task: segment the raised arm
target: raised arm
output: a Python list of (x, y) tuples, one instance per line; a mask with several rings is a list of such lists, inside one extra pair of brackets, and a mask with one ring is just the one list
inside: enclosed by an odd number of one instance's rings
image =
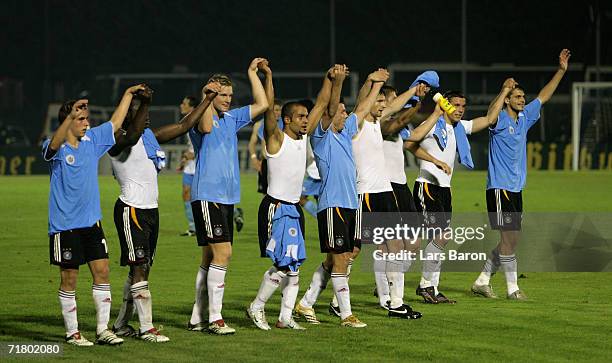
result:
[(334, 66), (327, 71), (323, 80), (323, 84), (321, 89), (315, 101), (314, 106), (308, 115), (308, 135), (311, 135), (314, 131), (323, 114), (325, 110), (328, 106), (330, 100), (331, 94), (333, 72)]
[[(115, 156), (122, 152), (125, 148), (130, 147), (136, 144), (140, 138), (145, 128), (149, 115), (149, 108), (152, 98), (152, 91), (149, 87), (145, 86), (145, 89), (137, 95), (141, 102), (136, 113), (127, 126), (127, 130), (121, 128), (115, 132), (115, 137), (116, 143), (108, 152), (111, 156)], [(125, 127), (125, 122), (121, 125)]]
[(66, 140), (68, 132), (71, 126), (73, 121), (77, 120), (79, 117), (83, 117), (87, 114), (88, 106), (88, 100), (84, 99), (76, 101), (73, 105), (70, 114), (63, 120), (58, 120), (61, 122), (59, 127), (53, 134), (50, 142), (47, 148), (47, 153), (51, 156), (57, 152), (61, 146)]
[(409, 89), (394, 99), (385, 109), (380, 119), (383, 120), (391, 116), (400, 111), (413, 96), (424, 97), (428, 90), (428, 86), (422, 83), (418, 83), (417, 85)]
[(427, 119), (412, 131), (410, 136), (408, 140), (410, 141), (419, 142), (427, 135), (434, 126), (438, 120), (443, 114), (443, 111), (438, 104), (437, 104), (434, 110)]
[(177, 123), (168, 124), (152, 130), (158, 142), (162, 144), (174, 139), (186, 133), (200, 122), (206, 111), (209, 110), (209, 106), (220, 91), (221, 85), (215, 82), (206, 85), (203, 89), (203, 94), (204, 96), (201, 102), (190, 113), (185, 116)]
[(406, 127), (411, 121), (412, 117), (420, 110), (421, 106), (421, 102), (417, 102), (416, 106), (404, 109), (397, 114), (396, 117), (390, 117), (385, 120), (381, 120), (381, 132), (383, 136), (393, 135), (397, 133), (402, 129)]
[(275, 154), (281, 147), (283, 139), (283, 132), (279, 129), (277, 120), (274, 113), (274, 93), (272, 73), (271, 69), (267, 60), (264, 60), (257, 64), (257, 68), (263, 72), (265, 76), (265, 89), (266, 103), (269, 105), (264, 114), (264, 131), (265, 151), (271, 154)]
[(268, 62), (263, 58), (256, 58), (252, 60), (249, 66), (247, 73), (251, 86), (252, 96), (253, 94), (254, 103), (250, 107), (250, 113), (251, 119), (255, 119), (268, 109), (268, 105), (269, 106), (263, 86), (257, 74), (258, 64), (265, 61)]
[(504, 105), (504, 100), (512, 90), (517, 86), (517, 82), (512, 78), (507, 78), (504, 82), (501, 90), (497, 96), (492, 100), (488, 108), (486, 116), (473, 119), (472, 128), (472, 133), (480, 131), (488, 127), (493, 127), (497, 122), (498, 117)]
[(437, 167), (442, 170), (447, 174), (450, 175), (451, 171), (450, 167), (445, 163), (435, 158), (422, 148), (420, 147), (419, 143), (411, 141), (406, 141), (404, 144), (404, 148), (408, 150), (416, 156), (419, 159), (433, 163)]
[(327, 130), (334, 119), (338, 111), (339, 106), (342, 87), (344, 81), (346, 77), (349, 73), (347, 65), (336, 65), (332, 72), (332, 79), (333, 77), (332, 86), (330, 101), (328, 107), (328, 119), (321, 119), (321, 124), (323, 129)]
[(113, 126), (113, 132), (117, 131), (121, 126), (126, 116), (131, 104), (133, 97), (136, 93), (145, 89), (145, 84), (139, 84), (129, 88), (125, 91), (123, 96), (119, 104), (111, 117), (111, 122)]
[(362, 101), (357, 104), (355, 108), (354, 113), (357, 117), (358, 126), (360, 130), (365, 118), (376, 101), (376, 99), (381, 89), (384, 84), (388, 79), (389, 75), (388, 70), (380, 69), (376, 71), (371, 73), (366, 81), (366, 83), (370, 82), (372, 84), (367, 95)]
[(554, 74), (552, 78), (544, 87), (540, 92), (537, 97), (542, 104), (546, 103), (552, 96), (568, 68), (568, 63), (572, 53), (567, 49), (563, 49), (559, 56), (559, 67), (555, 74)]

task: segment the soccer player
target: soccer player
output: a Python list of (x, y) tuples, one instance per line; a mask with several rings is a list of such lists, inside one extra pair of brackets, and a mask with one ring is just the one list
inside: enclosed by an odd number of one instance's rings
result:
[(208, 83), (219, 83), (222, 87), (212, 103), (213, 107), (208, 109), (197, 127), (192, 128), (189, 132), (196, 154), (196, 171), (192, 185), (191, 195), (198, 245), (202, 247), (202, 258), (195, 285), (196, 297), (188, 327), (191, 331), (203, 331), (205, 327), (204, 309), (208, 309), (208, 331), (213, 334), (223, 335), (235, 333), (235, 329), (228, 326), (224, 321), (221, 314), (226, 273), (232, 253), (233, 231), (233, 205), (240, 201), (240, 178), (237, 145), (237, 131), (250, 123), (267, 109), (268, 104), (262, 84), (257, 75), (257, 65), (266, 60), (262, 58), (254, 58), (250, 64), (247, 73), (250, 82), (254, 100), (253, 104), (230, 110), (233, 93), (232, 82), (226, 75), (216, 74), (209, 79)]
[[(114, 217), (121, 248), (121, 266), (131, 266), (124, 287), (123, 303), (116, 321), (113, 326), (113, 331), (120, 336), (135, 336), (142, 340), (161, 343), (169, 341), (168, 337), (161, 335), (152, 322), (152, 301), (148, 283), (148, 278), (156, 251), (159, 226), (158, 199), (158, 186), (157, 175), (165, 165), (165, 156), (160, 146), (187, 133), (203, 116), (205, 111), (219, 91), (220, 85), (213, 83), (207, 85), (203, 91), (203, 101), (179, 122), (166, 125), (153, 129), (149, 128), (148, 108), (151, 101), (151, 92), (148, 88), (143, 92), (140, 105), (134, 119), (128, 118), (124, 124), (125, 130), (120, 130), (116, 136), (117, 143), (109, 150), (114, 174), (121, 188), (121, 194), (115, 203)], [(128, 323), (133, 310), (132, 306), (136, 307), (140, 324), (138, 333)]]
[(66, 343), (78, 346), (89, 346), (94, 345), (80, 333), (78, 327), (76, 297), (76, 286), (80, 265), (87, 263), (93, 277), (92, 293), (96, 311), (97, 324), (96, 331), (96, 343), (101, 344), (114, 345), (121, 344), (123, 340), (115, 335), (108, 327), (111, 305), (111, 293), (109, 277), (108, 249), (101, 223), (101, 213), (98, 180), (98, 161), (115, 143), (114, 132), (121, 127), (134, 94), (144, 89), (144, 85), (136, 85), (126, 90), (110, 121), (89, 130), (89, 120), (88, 101), (84, 99), (66, 101), (60, 109), (58, 116), (60, 125), (51, 138), (43, 143), (42, 152), (44, 160), (50, 162), (49, 222), (48, 224), (50, 263), (59, 266), (60, 274), (60, 286), (58, 294), (66, 331)]
[[(300, 198), (300, 204), (304, 210), (305, 210), (310, 214), (315, 217), (317, 216), (317, 201), (319, 196), (319, 192), (321, 184), (321, 179), (318, 171), (309, 137), (307, 141), (307, 158), (306, 177), (304, 180), (302, 190), (302, 194)], [(314, 199), (314, 201), (309, 199), (311, 195)]]
[[(185, 215), (188, 222), (188, 230), (180, 234), (180, 236), (195, 236), (195, 226), (193, 218), (193, 214), (190, 202), (191, 184), (195, 170), (195, 157), (193, 147), (187, 138), (188, 149), (183, 152), (181, 156), (181, 162), (179, 170), (183, 172), (182, 179), (182, 195), (184, 206)], [(196, 98), (193, 96), (186, 96), (179, 106), (181, 116), (184, 117), (193, 111), (193, 109), (198, 105)]]
[[(292, 313), (299, 289), (299, 267), (306, 258), (304, 242), (304, 216), (299, 203), (306, 163), (306, 135), (314, 130), (329, 102), (331, 90), (330, 69), (326, 74), (314, 107), (311, 112), (300, 102), (288, 102), (283, 105), (281, 114), (284, 124), (283, 131), (279, 128), (271, 106), (265, 113), (264, 124), (265, 152), (268, 164), (268, 190), (261, 202), (259, 209), (258, 228), (261, 257), (270, 257), (273, 264), (264, 274), (263, 279), (256, 297), (247, 308), (247, 314), (259, 329), (270, 330), (265, 314), (265, 304), (280, 285), (282, 292), (282, 299), (279, 317), (276, 324), (276, 328), (303, 330), (304, 328), (293, 320)], [(273, 104), (274, 94), (272, 80), (272, 71), (265, 61), (260, 67), (265, 74), (265, 89), (269, 104)]]
[[(480, 131), (494, 124), (502, 108), (504, 98), (516, 84), (513, 79), (507, 79), (504, 83), (500, 92), (490, 104), (486, 116), (476, 118), (470, 121), (462, 120), (466, 107), (467, 99), (460, 91), (447, 91), (444, 96), (456, 109), (452, 114), (445, 113), (437, 119), (435, 125), (423, 140), (420, 145), (426, 152), (450, 166), (450, 173), (445, 173), (432, 163), (428, 161), (421, 161), (419, 175), (414, 184), (413, 192), (417, 210), (423, 214), (425, 225), (434, 231), (432, 236), (428, 235), (429, 241), (424, 250), (425, 259), (422, 264), (422, 276), (416, 291), (417, 296), (421, 296), (425, 303), (435, 304), (442, 303), (453, 304), (457, 302), (448, 298), (438, 290), (442, 260), (445, 247), (449, 240), (444, 238), (444, 231), (450, 227), (452, 212), (451, 187), (451, 181), (455, 158), (458, 154), (461, 163), (469, 168), (473, 168), (473, 163), (471, 158), (469, 141), (467, 135)], [(441, 113), (440, 106), (436, 104), (436, 108)]]
[(491, 227), (500, 231), (500, 241), (487, 260), (481, 273), (471, 288), (474, 293), (489, 298), (497, 297), (490, 286), (490, 275), (500, 266), (505, 274), (507, 285), (507, 298), (514, 300), (525, 300), (527, 295), (519, 289), (517, 281), (517, 264), (515, 252), (520, 236), (523, 206), (522, 201), (522, 193), (526, 180), (526, 150), (527, 134), (530, 128), (539, 120), (541, 108), (552, 96), (568, 68), (568, 64), (571, 54), (568, 49), (563, 49), (559, 56), (559, 67), (553, 77), (541, 90), (536, 99), (525, 105), (525, 93), (522, 88), (516, 87), (506, 95), (503, 101), (505, 106), (499, 116), (491, 125), (489, 131), (490, 136), (486, 198)]
[(361, 243), (355, 239), (356, 219), (358, 204), (356, 184), (355, 162), (353, 157), (352, 140), (359, 130), (358, 125), (369, 112), (379, 92), (379, 87), (372, 87), (369, 94), (361, 100), (351, 115), (347, 115), (344, 104), (339, 102), (342, 84), (349, 70), (344, 65), (335, 68), (331, 99), (328, 111), (328, 117), (324, 117), (311, 138), (315, 158), (322, 180), (317, 214), (321, 252), (327, 254), (326, 258), (313, 275), (310, 286), (294, 310), (294, 314), (313, 324), (320, 324), (313, 307), (320, 294), (331, 278), (336, 302), (332, 311), (340, 317), (342, 326), (361, 328), (368, 326), (352, 314), (348, 277), (353, 258), (358, 252)]
[[(268, 182), (267, 181), (267, 165), (264, 150), (265, 144), (263, 130), (264, 125), (263, 120), (260, 120), (255, 123), (249, 140), (248, 147), (251, 162), (254, 168), (258, 173), (258, 185), (257, 192), (259, 193), (266, 194)], [(282, 127), (281, 111), (282, 105), (281, 101), (279, 99), (275, 99), (274, 104), (274, 114), (279, 122), (279, 127)], [(261, 143), (261, 152), (258, 153), (257, 148), (257, 143)]]

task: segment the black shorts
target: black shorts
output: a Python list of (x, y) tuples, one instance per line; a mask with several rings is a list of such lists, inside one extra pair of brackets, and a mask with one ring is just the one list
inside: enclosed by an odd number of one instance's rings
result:
[(391, 183), (392, 189), (393, 187), (393, 192), (397, 201), (398, 207), (400, 212), (403, 213), (417, 212), (413, 196), (407, 184), (403, 184)]
[(266, 252), (266, 247), (272, 231), (272, 220), (277, 208), (279, 203), (295, 205), (300, 215), (300, 223), (301, 231), (305, 241), (306, 238), (305, 233), (305, 220), (303, 211), (298, 202), (294, 204), (278, 200), (266, 194), (260, 204), (258, 212), (258, 232), (260, 252), (260, 257), (267, 257)]
[(337, 207), (331, 207), (317, 213), (320, 247), (322, 253), (339, 253), (352, 252), (355, 245), (355, 226), (356, 210)]
[(141, 209), (130, 206), (119, 199), (115, 202), (114, 213), (114, 220), (120, 243), (121, 251), (120, 266), (148, 264), (152, 265), (155, 254), (159, 230), (159, 216), (157, 208), (151, 209)]
[(392, 191), (384, 191), (386, 192), (372, 193), (364, 193), (358, 195), (359, 201), (359, 209), (357, 210), (356, 221), (355, 246), (356, 247), (361, 249), (363, 214), (370, 213), (396, 213), (397, 217), (397, 223), (401, 222), (398, 204), (395, 196)]
[(438, 227), (444, 229), (450, 226), (452, 215), (452, 200), (451, 189), (448, 187), (441, 187), (437, 185), (429, 183), (416, 181), (413, 190), (416, 207), (418, 211), (422, 213), (426, 226), (435, 228)]
[(108, 259), (108, 249), (103, 230), (99, 220), (97, 223), (90, 227), (81, 228), (64, 231), (50, 235), (49, 238), (50, 264), (61, 266), (67, 268), (74, 268), (78, 269), (79, 266), (94, 260), (103, 259)]
[(267, 174), (267, 158), (266, 160), (265, 158), (261, 160), (261, 168), (259, 173), (258, 171), (258, 187), (257, 192), (264, 194), (268, 193), (267, 192), (268, 185)]
[(486, 192), (487, 210), (488, 210), (490, 224), (492, 229), (512, 231), (520, 231), (522, 224), (522, 215), (523, 209), (522, 196), (522, 192), (513, 192), (502, 189), (488, 189)]
[(228, 242), (233, 243), (233, 215), (234, 205), (211, 202), (199, 200), (191, 202), (196, 230), (197, 242), (199, 246), (206, 246), (210, 243), (219, 243)]

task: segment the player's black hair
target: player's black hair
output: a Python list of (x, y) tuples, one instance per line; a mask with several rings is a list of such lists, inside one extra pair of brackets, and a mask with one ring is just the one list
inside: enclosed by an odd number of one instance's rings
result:
[(77, 98), (75, 99), (70, 99), (64, 102), (60, 108), (58, 112), (58, 121), (60, 125), (68, 116), (71, 112), (73, 107), (76, 102), (85, 98)]
[(392, 93), (396, 93), (397, 95), (397, 90), (392, 86), (388, 85), (384, 85), (381, 89), (381, 94), (382, 92), (385, 96), (386, 97), (390, 97), (388, 96)]
[(468, 101), (467, 97), (460, 91), (458, 90), (448, 90), (450, 91), (446, 91), (443, 96), (445, 98), (450, 102), (451, 98), (461, 98), (465, 99), (467, 105)]
[(291, 101), (286, 103), (282, 106), (281, 113), (281, 117), (284, 121), (285, 117), (287, 117), (291, 118), (297, 106), (302, 106), (308, 108), (301, 102), (303, 101)]
[(314, 104), (312, 100), (308, 99), (303, 99), (296, 102), (302, 105), (307, 108), (307, 110), (309, 114), (314, 107)]

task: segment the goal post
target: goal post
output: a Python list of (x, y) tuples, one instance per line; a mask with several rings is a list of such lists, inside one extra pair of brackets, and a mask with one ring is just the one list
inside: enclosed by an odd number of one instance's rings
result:
[(572, 88), (572, 170), (579, 171), (581, 164), (581, 155), (586, 155), (602, 144), (609, 145), (609, 137), (612, 130), (612, 82), (574, 82)]

